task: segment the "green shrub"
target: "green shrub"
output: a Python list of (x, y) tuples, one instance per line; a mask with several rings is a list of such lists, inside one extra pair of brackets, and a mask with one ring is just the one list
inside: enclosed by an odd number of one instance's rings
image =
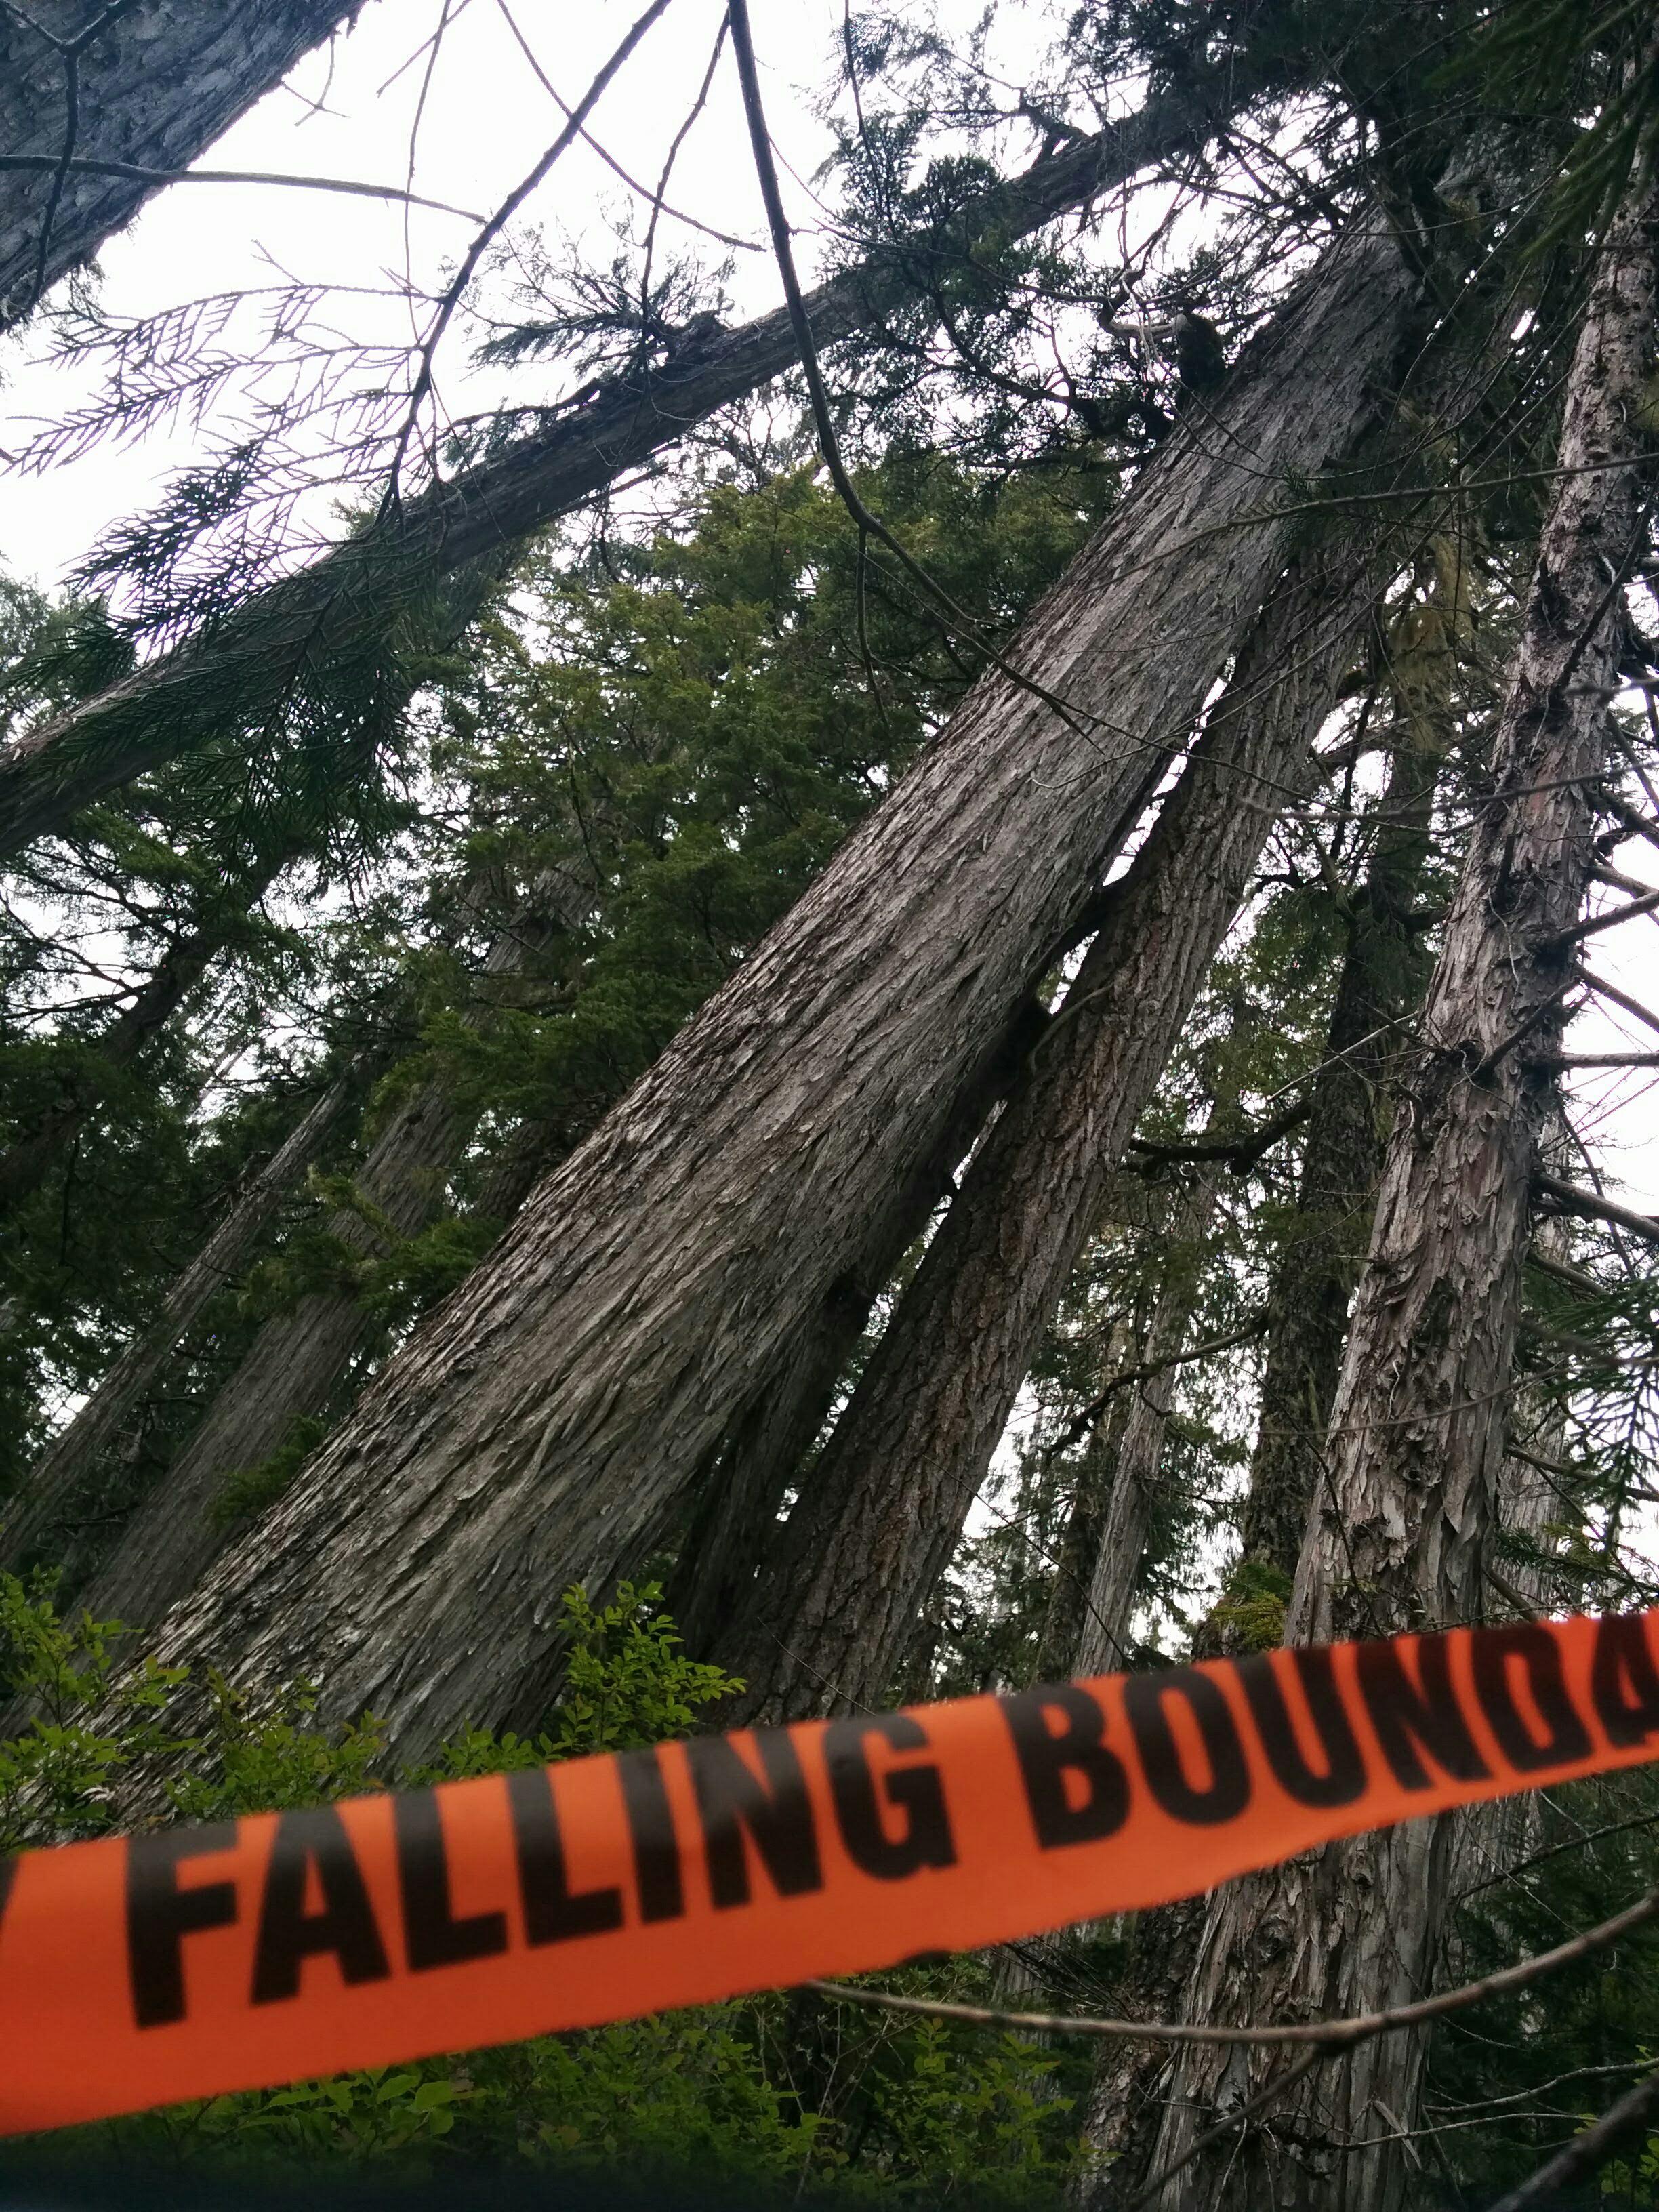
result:
[[(718, 2173), (755, 2185), (834, 2184), (858, 2197), (970, 2195), (975, 2202), (1024, 2203), (1057, 2195), (1073, 2158), (1072, 2100), (1050, 2077), (1079, 2060), (938, 2021), (902, 2021), (779, 1993), (452, 2057), (191, 2102), (55, 2135), (47, 2142), (63, 2157), (163, 2159), (236, 2169), (344, 2160), (395, 2172), (430, 2171), (447, 2160), (533, 2161), (559, 2167)], [(568, 1656), (564, 1691), (545, 1728), (531, 1736), (465, 1729), (417, 1770), (390, 1766), (383, 1729), (370, 1715), (343, 1729), (319, 1726), (314, 1694), (302, 1684), (259, 1702), (215, 1676), (208, 1723), (186, 1736), (169, 1729), (167, 1711), (185, 1670), (124, 1660), (118, 1624), (60, 1616), (51, 1577), (0, 1576), (0, 1685), (33, 1701), (35, 1717), (0, 1749), (0, 1850), (108, 1832), (122, 1767), (162, 1752), (178, 1771), (167, 1793), (179, 1817), (203, 1819), (313, 1804), (384, 1786), (462, 1778), (655, 1742), (690, 1732), (738, 1685), (720, 1669), (687, 1658), (656, 1585), (623, 1586), (607, 1606), (572, 1589), (563, 1602)], [(972, 1958), (883, 1978), (913, 1991), (986, 1997), (989, 1970)]]

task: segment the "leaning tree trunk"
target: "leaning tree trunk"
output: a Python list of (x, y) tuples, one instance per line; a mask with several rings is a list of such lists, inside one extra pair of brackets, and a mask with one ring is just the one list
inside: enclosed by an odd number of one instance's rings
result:
[[(115, 9), (102, 0), (32, 0), (28, 9), (0, 8), (0, 331), (22, 318), (56, 278), (91, 258), (106, 238), (128, 223), (169, 173), (186, 168), (243, 111), (282, 79), (307, 52), (355, 16), (362, 0), (144, 0)], [(94, 173), (89, 163), (164, 173), (161, 178)], [(104, 16), (108, 27), (77, 43)]]
[[(464, 563), (520, 544), (722, 409), (743, 400), (796, 365), (797, 344), (787, 308), (780, 308), (562, 414), (331, 552), (299, 574), (258, 592), (232, 616), (23, 738), (0, 757), (0, 855), (52, 831), (93, 800), (223, 730), (228, 698), (251, 735), (264, 732), (286, 701), (342, 661), (358, 658), (383, 612)], [(993, 254), (1146, 167), (1192, 156), (1226, 118), (1285, 77), (1296, 42), (1259, 39), (1261, 8), (1249, 46), (1239, 48), (1218, 33), (1212, 55), (1188, 61), (1177, 81), (1133, 113), (969, 202), (942, 222), (943, 235), (885, 246), (809, 295), (807, 307), (820, 346), (860, 334), (878, 344), (885, 319), (931, 295), (941, 255)]]
[(781, 1719), (881, 1704), (904, 1661), (921, 1609), (956, 1545), (1042, 1334), (1098, 1212), (1102, 1193), (1152, 1093), (1286, 797), (1312, 781), (1311, 740), (1329, 707), (1371, 580), (1365, 562), (1345, 545), (1329, 564), (1313, 558), (1291, 573), (1262, 619), (1179, 783), (1121, 885), (1060, 1008), (967, 1171), (959, 1192), (901, 1301), (742, 1616), (717, 1658), (744, 1680), (744, 1717)]
[(758, 1571), (777, 1540), (780, 1512), (790, 1484), (812, 1480), (809, 1461), (880, 1293), (924, 1230), (992, 1104), (1007, 1091), (1046, 1016), (1034, 999), (1011, 1027), (1003, 1052), (961, 1098), (933, 1156), (876, 1221), (856, 1266), (830, 1285), (759, 1390), (690, 1483), (692, 1504), (668, 1589), (667, 1606), (691, 1654), (701, 1656), (727, 1642)]
[[(1194, 1638), (1197, 1656), (1241, 1653), (1278, 1634), (1297, 1565), (1341, 1366), (1350, 1298), (1360, 1272), (1386, 1141), (1381, 1104), (1401, 1053), (1400, 1023), (1419, 1002), (1425, 971), (1417, 909), (1423, 896), (1436, 780), (1452, 737), (1453, 688), (1468, 586), (1461, 539), (1454, 535), (1433, 542), (1434, 585), (1426, 604), (1412, 601), (1389, 625), (1385, 661), (1395, 708), (1391, 767), (1376, 807), (1376, 837), (1364, 878), (1346, 900), (1346, 945), (1318, 1072), (1313, 1079), (1297, 1208), (1271, 1279), (1267, 1346), (1255, 1445), (1240, 1520), (1241, 1553), (1220, 1601)], [(1173, 2061), (1159, 2046), (1125, 2042), (1103, 2047), (1085, 2112), (1083, 2201), (1100, 2191), (1115, 2160), (1140, 2172), (1156, 2136)], [(1136, 1917), (1126, 1976), (1114, 2005), (1133, 2016), (1179, 2009), (1203, 1931), (1204, 1912), (1186, 1900)]]
[[(349, 1287), (312, 1291), (290, 1311), (270, 1317), (178, 1457), (130, 1520), (114, 1551), (94, 1577), (84, 1601), (101, 1617), (119, 1618), (131, 1627), (147, 1627), (187, 1591), (232, 1538), (235, 1527), (214, 1510), (228, 1476), (260, 1466), (289, 1439), (296, 1422), (329, 1412), (352, 1364), (375, 1334), (375, 1317)], [(435, 1218), (474, 1125), (474, 1115), (458, 1109), (441, 1084), (429, 1082), (397, 1109), (370, 1147), (354, 1182), (366, 1210), (337, 1209), (327, 1223), (327, 1232), (356, 1255), (368, 1257), (385, 1249), (386, 1231), (397, 1240), (416, 1235)], [(479, 973), (480, 985), (494, 985), (517, 975), (549, 928), (528, 908), (496, 937)], [(516, 1177), (505, 1172), (491, 1195), (499, 1198)], [(487, 1006), (467, 1018), (487, 1019)]]
[(313, 1162), (337, 1119), (349, 1091), (343, 1079), (336, 1081), (312, 1106), (272, 1157), (234, 1198), (211, 1235), (169, 1291), (155, 1322), (136, 1339), (32, 1469), (0, 1532), (0, 1559), (15, 1565), (50, 1553), (55, 1530), (73, 1507), (102, 1454), (115, 1440), (179, 1344), (210, 1300), (239, 1273), (252, 1247), (295, 1182)]
[(996, 669), (981, 677), (945, 731), (797, 905), (580, 1150), (538, 1189), (496, 1250), (392, 1362), (270, 1520), (176, 1613), (163, 1638), (172, 1654), (231, 1662), (262, 1679), (318, 1680), (325, 1713), (384, 1712), (405, 1747), (433, 1743), (459, 1721), (533, 1714), (550, 1686), (559, 1593), (573, 1580), (602, 1581), (752, 1395), (827, 1287), (858, 1261), (873, 1221), (933, 1149), (957, 1101), (1036, 982), (1139, 813), (1167, 747), (1186, 730), (1287, 556), (1292, 522), (1271, 489), (1337, 463), (1374, 417), (1419, 290), (1383, 222), (1358, 221), (1240, 363), (1200, 439), (1179, 432), (1024, 627), (1013, 655), (1066, 710)]
[[(1522, 635), (1493, 751), (1493, 794), (1478, 818), (1425, 1008), (1422, 1054), (1391, 1142), (1334, 1413), (1323, 1484), (1308, 1525), (1287, 1628), (1296, 1642), (1432, 1627), (1480, 1618), (1494, 1490), (1502, 1465), (1536, 1148), (1552, 1103), (1548, 1070), (1575, 971), (1573, 937), (1591, 864), (1608, 699), (1617, 686), (1621, 584), (1644, 535), (1644, 397), (1652, 374), (1659, 186), (1644, 174), (1614, 219), (1601, 254), (1568, 384), (1556, 496), (1524, 608)], [(1443, 1927), (1449, 1832), (1446, 1823), (1409, 1822), (1224, 1889), (1214, 1901), (1188, 2008), (1200, 2020), (1304, 2018), (1375, 2010), (1421, 1994)], [(1419, 2041), (1381, 2038), (1296, 2083), (1261, 2122), (1185, 2170), (1163, 2193), (1159, 2212), (1261, 2201), (1301, 2212), (1395, 2212), (1406, 2191), (1400, 2133), (1414, 2125), (1423, 2054)], [(1172, 2164), (1218, 2109), (1231, 2110), (1284, 2064), (1232, 2049), (1182, 2057), (1158, 2155)]]
[[(296, 1421), (327, 1413), (352, 1362), (376, 1329), (374, 1316), (348, 1288), (309, 1292), (293, 1309), (266, 1320), (245, 1358), (216, 1395), (198, 1429), (128, 1520), (117, 1544), (82, 1593), (82, 1601), (98, 1618), (118, 1618), (131, 1629), (146, 1630), (205, 1570), (234, 1534), (234, 1522), (217, 1510), (228, 1477), (259, 1468), (291, 1438)], [(372, 1146), (354, 1179), (356, 1189), (398, 1239), (416, 1235), (434, 1218), (471, 1125), (437, 1085), (427, 1085), (398, 1111)], [(342, 1208), (328, 1218), (326, 1231), (357, 1256), (368, 1257), (386, 1249), (385, 1235), (356, 1212)]]

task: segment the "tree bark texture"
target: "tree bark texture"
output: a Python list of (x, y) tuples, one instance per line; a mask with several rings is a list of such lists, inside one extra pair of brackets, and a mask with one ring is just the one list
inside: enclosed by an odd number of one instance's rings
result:
[(997, 669), (981, 678), (938, 742), (591, 1139), (538, 1188), (495, 1253), (398, 1354), (258, 1534), (238, 1548), (167, 1627), (170, 1651), (235, 1663), (263, 1679), (319, 1680), (325, 1711), (386, 1713), (408, 1747), (438, 1740), (459, 1722), (537, 1711), (549, 1692), (559, 1591), (606, 1573), (745, 1404), (826, 1288), (858, 1261), (875, 1219), (908, 1183), (1097, 886), (1171, 744), (1183, 735), (1289, 556), (1293, 522), (1276, 487), (1340, 463), (1382, 410), (1419, 289), (1381, 219), (1357, 222), (1237, 366), (1200, 438), (1177, 431), (1121, 509), (1034, 612), (1013, 648), (1018, 663), (1069, 702), (1065, 715)]
[[(1121, 1669), (1128, 1664), (1128, 1632), (1139, 1570), (1157, 1504), (1159, 1474), (1179, 1370), (1171, 1364), (1130, 1387), (1131, 1403), (1118, 1454), (1071, 1672), (1082, 1677)], [(1202, 1272), (1204, 1249), (1213, 1221), (1219, 1194), (1220, 1170), (1213, 1167), (1200, 1173), (1172, 1219), (1169, 1259), (1147, 1338), (1144, 1364), (1174, 1363), (1188, 1337)]]
[(38, 1462), (0, 1533), (0, 1558), (11, 1564), (50, 1554), (56, 1532), (104, 1451), (112, 1444), (186, 1333), (214, 1296), (240, 1273), (251, 1248), (291, 1188), (317, 1156), (346, 1102), (347, 1085), (337, 1080), (313, 1104), (274, 1155), (234, 1197), (215, 1230), (168, 1293), (154, 1326), (137, 1338)]
[(809, 1460), (879, 1296), (924, 1230), (990, 1109), (1008, 1091), (1048, 1017), (1034, 998), (1021, 1008), (981, 1082), (965, 1091), (933, 1153), (895, 1203), (878, 1214), (857, 1265), (830, 1284), (793, 1339), (786, 1344), (772, 1374), (690, 1486), (694, 1504), (669, 1589), (668, 1608), (695, 1656), (724, 1647), (750, 1594), (756, 1575), (778, 1539), (780, 1512), (790, 1485), (812, 1481)]
[[(306, 52), (356, 15), (362, 0), (148, 0), (113, 11), (101, 0), (32, 0), (28, 11), (0, 9), (0, 155), (118, 163), (166, 172), (186, 168), (243, 112), (284, 76)], [(158, 185), (134, 179), (19, 168), (0, 170), (0, 330), (23, 317), (55, 279), (92, 257), (106, 237), (125, 226)], [(106, 13), (114, 16), (108, 27), (77, 46), (80, 36)]]
[[(21, 739), (0, 757), (0, 854), (15, 851), (103, 794), (229, 726), (262, 731), (285, 700), (343, 661), (360, 658), (392, 606), (459, 564), (523, 542), (721, 409), (744, 398), (796, 365), (797, 345), (787, 308), (779, 308), (649, 373), (629, 379), (398, 509), (383, 526), (341, 546), (301, 573), (258, 592), (230, 617)], [(1247, 53), (1227, 50), (1125, 120), (1067, 147), (962, 210), (946, 248), (1016, 240), (1150, 165), (1193, 154), (1223, 118), (1261, 94), (1263, 80)], [(876, 337), (887, 314), (926, 295), (937, 281), (939, 246), (929, 240), (884, 248), (810, 295), (806, 303), (820, 347), (864, 331)]]
[[(1389, 1145), (1371, 1244), (1355, 1304), (1322, 1482), (1308, 1525), (1286, 1628), (1291, 1642), (1382, 1634), (1478, 1619), (1506, 1423), (1528, 1227), (1528, 1188), (1553, 1102), (1546, 1057), (1559, 1051), (1565, 994), (1576, 970), (1571, 941), (1591, 864), (1608, 699), (1616, 686), (1621, 580), (1644, 528), (1642, 397), (1653, 368), (1659, 190), (1650, 174), (1632, 187), (1603, 245), (1569, 380), (1556, 491), (1523, 611), (1523, 630), (1494, 744), (1492, 796), (1478, 817), (1425, 1006), (1423, 1047)], [(1295, 2019), (1376, 2009), (1421, 1995), (1438, 1952), (1451, 1844), (1448, 1823), (1409, 1822), (1224, 1889), (1213, 1902), (1188, 2007), (1203, 2020)], [(1172, 2183), (1160, 2211), (1260, 2201), (1304, 2212), (1395, 2212), (1406, 2198), (1406, 2161), (1389, 2137), (1414, 2124), (1423, 2045), (1389, 2037), (1320, 2068), (1249, 2132)], [(1167, 2160), (1284, 2063), (1232, 2051), (1182, 2056), (1158, 2154)]]
[(1330, 567), (1316, 559), (1291, 572), (1256, 630), (1178, 784), (1123, 881), (1059, 1012), (979, 1151), (799, 1501), (720, 1662), (745, 1680), (744, 1718), (782, 1719), (882, 1704), (903, 1662), (920, 1611), (955, 1547), (1045, 1328), (1099, 1211), (1102, 1193), (1157, 1082), (1283, 805), (1312, 781), (1310, 742), (1329, 707), (1371, 579), (1346, 544)]
[(1347, 944), (1320, 1071), (1313, 1080), (1296, 1217), (1269, 1292), (1267, 1346), (1255, 1443), (1241, 1524), (1243, 1560), (1281, 1576), (1286, 1595), (1295, 1574), (1340, 1370), (1349, 1307), (1370, 1237), (1371, 1207), (1385, 1150), (1387, 1077), (1401, 1058), (1401, 1022), (1418, 1003), (1425, 976), (1418, 914), (1430, 852), (1434, 787), (1452, 734), (1450, 708), (1460, 609), (1468, 593), (1458, 546), (1442, 542), (1433, 594), (1392, 624), (1387, 650), (1395, 697), (1395, 732), (1391, 770), (1376, 808), (1377, 827), (1370, 860), (1347, 913)]

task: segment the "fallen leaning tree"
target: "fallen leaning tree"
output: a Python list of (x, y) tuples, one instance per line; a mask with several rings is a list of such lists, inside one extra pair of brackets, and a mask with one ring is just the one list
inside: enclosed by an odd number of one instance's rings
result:
[(756, 1395), (801, 1323), (863, 1250), (871, 1224), (923, 1160), (1068, 938), (1164, 768), (1285, 565), (1322, 471), (1335, 494), (1364, 488), (1344, 461), (1389, 402), (1402, 348), (1417, 338), (1419, 285), (1382, 216), (1362, 212), (1243, 358), (1211, 416), (1169, 441), (1122, 507), (1032, 615), (1012, 651), (1024, 682), (999, 668), (982, 677), (937, 744), (590, 1140), (539, 1188), (496, 1251), (390, 1364), (278, 1508), (161, 1626), (165, 1656), (228, 1665), (247, 1680), (316, 1681), (328, 1714), (385, 1713), (404, 1748), (431, 1744), (460, 1721), (525, 1717), (546, 1699), (560, 1591), (574, 1579), (600, 1583)]

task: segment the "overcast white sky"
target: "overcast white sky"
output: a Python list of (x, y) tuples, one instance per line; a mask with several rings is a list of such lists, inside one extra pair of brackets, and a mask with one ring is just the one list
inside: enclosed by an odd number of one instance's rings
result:
[[(404, 182), (418, 108), (414, 188), (468, 210), (493, 208), (559, 129), (560, 115), (518, 46), (497, 0), (368, 0), (354, 30), (307, 61), (210, 149), (210, 166)], [(116, 313), (152, 313), (167, 303), (273, 281), (273, 268), (310, 281), (360, 284), (410, 270), (427, 286), (467, 244), (472, 226), (453, 216), (354, 198), (260, 187), (191, 185), (166, 191), (103, 253), (105, 303)], [(146, 504), (158, 482), (192, 451), (184, 433), (124, 451), (106, 444), (83, 461), (38, 477), (8, 477), (0, 493), (0, 558), (17, 574), (55, 585), (109, 520)], [(592, 126), (609, 151), (636, 177), (653, 182), (704, 71), (720, 16), (720, 0), (678, 0), (604, 98)], [(757, 12), (757, 27), (773, 134), (799, 178), (808, 178), (830, 143), (810, 105), (841, 38), (842, 0), (789, 0)], [(763, 223), (729, 54), (677, 167), (670, 198), (705, 221), (759, 242)], [(560, 95), (574, 101), (637, 9), (638, 0), (574, 7), (566, 0), (509, 0), (514, 17)], [(1659, 1159), (1648, 1075), (1583, 1078), (1579, 1095), (1601, 1101), (1592, 1119), (1634, 1203), (1659, 1206)], [(593, 152), (574, 146), (529, 210), (552, 238), (562, 226), (594, 248), (629, 193)], [(23, 444), (33, 417), (55, 417), (77, 396), (72, 379), (38, 359), (40, 340), (0, 356), (0, 449)], [(1599, 940), (1595, 964), (1650, 1005), (1659, 1001), (1659, 938), (1650, 917)], [(1004, 51), (1013, 79), (1032, 73), (1050, 21), (1042, 0), (1005, 15)], [(1627, 1018), (1591, 1009), (1574, 1024), (1573, 1049), (1649, 1048), (1659, 1042)], [(740, 313), (774, 304), (780, 292), (768, 257), (738, 252), (731, 290)], [(464, 341), (453, 345), (439, 388), (453, 413), (468, 407)], [(805, 265), (811, 270), (814, 208), (807, 188), (786, 179)], [(1633, 842), (1618, 858), (1630, 873), (1659, 882), (1659, 853)], [(387, 334), (407, 335), (408, 308), (362, 303), (363, 330), (389, 314)], [(445, 15), (443, 53), (423, 94), (426, 57), (417, 50)], [(667, 221), (664, 245), (693, 244), (694, 235)]]
[[(210, 149), (206, 166), (405, 184), (417, 112), (414, 190), (465, 210), (489, 211), (531, 167), (563, 120), (527, 63), (496, 0), (450, 0), (441, 58), (422, 97), (428, 55), (416, 53), (437, 24), (444, 0), (369, 0), (351, 31), (313, 56)], [(412, 270), (427, 285), (467, 246), (474, 226), (453, 216), (358, 198), (261, 187), (202, 185), (165, 191), (102, 253), (104, 303), (113, 313), (151, 313), (167, 303), (274, 281), (271, 264), (304, 280), (360, 285)], [(143, 505), (154, 484), (191, 451), (184, 438), (124, 453), (110, 448), (46, 477), (7, 479), (0, 514), (0, 556), (16, 574), (52, 584), (78, 558), (104, 521)], [(591, 123), (595, 137), (631, 175), (653, 187), (665, 153), (701, 83), (722, 13), (719, 0), (677, 0), (607, 91)], [(842, 0), (793, 0), (757, 12), (757, 34), (771, 128), (790, 164), (808, 183), (830, 139), (811, 110), (811, 89), (827, 78), (841, 35)], [(763, 222), (728, 47), (703, 114), (680, 152), (668, 198), (715, 228), (762, 243)], [(638, 11), (640, 1), (508, 0), (512, 16), (558, 94), (574, 103)], [(629, 190), (586, 144), (572, 146), (526, 211), (554, 239), (564, 228), (602, 256), (607, 219), (629, 204)], [(15, 449), (32, 416), (55, 416), (72, 388), (61, 372), (0, 353), (1, 445)], [(772, 306), (781, 297), (769, 252), (737, 253), (730, 290), (742, 314)], [(457, 328), (447, 349), (440, 392), (455, 413), (466, 408), (465, 336)], [(804, 264), (811, 268), (815, 210), (807, 189), (785, 177)], [(358, 303), (354, 331), (408, 337), (408, 310)], [(726, 250), (665, 217), (659, 250), (695, 246), (717, 263)], [(556, 396), (558, 372), (550, 367), (527, 397)]]

